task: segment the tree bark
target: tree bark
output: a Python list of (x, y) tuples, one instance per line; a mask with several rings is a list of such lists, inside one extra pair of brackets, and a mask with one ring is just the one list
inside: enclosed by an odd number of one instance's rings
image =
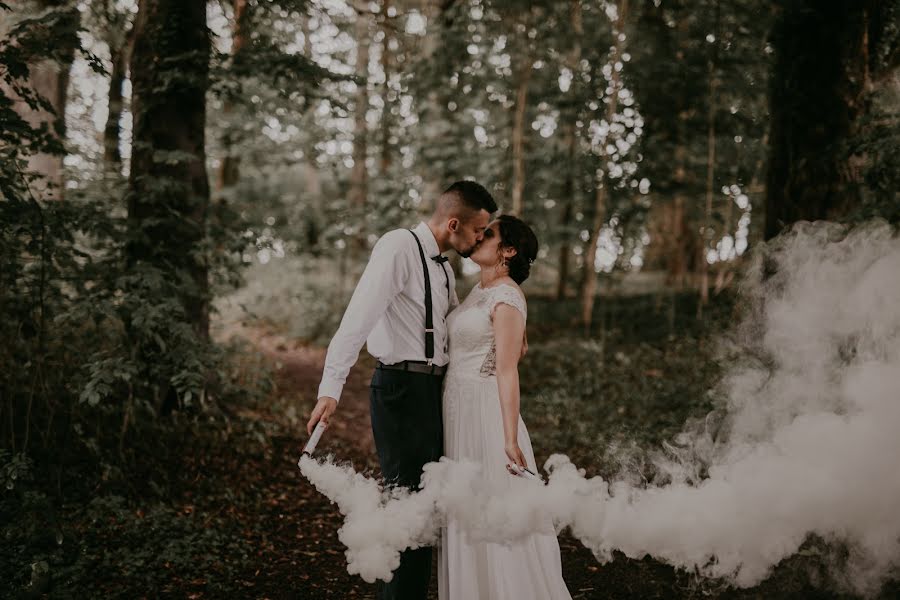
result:
[[(23, 101), (14, 98), (16, 112), (32, 126), (36, 128), (46, 123), (51, 132), (55, 133), (60, 142), (64, 142), (66, 134), (65, 118), (66, 114), (67, 92), (77, 39), (73, 33), (72, 37), (56, 41), (61, 45), (60, 60), (45, 60), (29, 65), (29, 85), (31, 89), (50, 103), (53, 111), (33, 110)], [(42, 180), (32, 186), (32, 192), (45, 200), (63, 200), (65, 195), (65, 186), (63, 170), (63, 154), (48, 154), (43, 152), (30, 155), (27, 160), (27, 171), (37, 173), (43, 176)], [(50, 10), (66, 10), (65, 3), (58, 0), (41, 0), (36, 3), (37, 10), (42, 14)], [(72, 8), (72, 18), (77, 19), (79, 14)]]
[(381, 152), (379, 170), (382, 176), (386, 176), (393, 162), (393, 155), (390, 140), (391, 135), (392, 117), (391, 109), (392, 105), (389, 99), (391, 92), (391, 85), (392, 53), (390, 46), (392, 38), (389, 22), (390, 17), (388, 13), (392, 5), (392, 0), (382, 0), (383, 38), (382, 42), (381, 63), (384, 75), (384, 82), (382, 95), (381, 136)]
[(123, 85), (127, 77), (132, 48), (134, 30), (132, 25), (121, 47), (110, 47), (112, 66), (108, 96), (108, 115), (104, 131), (104, 163), (108, 172), (115, 173), (121, 173), (122, 165), (122, 159), (120, 150), (121, 134), (120, 120), (124, 109), (123, 91)]
[[(694, 180), (688, 176), (687, 160), (688, 124), (690, 115), (686, 90), (681, 86), (675, 99), (676, 105), (675, 149), (674, 156), (675, 161), (674, 188), (669, 225), (669, 250), (667, 254), (668, 271), (667, 276), (668, 283), (679, 290), (684, 287), (693, 262), (690, 258), (694, 255), (695, 237), (689, 227), (686, 212), (686, 192), (688, 184)], [(676, 60), (683, 62), (687, 51), (689, 22), (685, 7), (680, 7), (680, 13), (676, 28), (677, 42)]]
[[(217, 178), (217, 191), (236, 185), (240, 177), (240, 155), (233, 152), (234, 141), (234, 131), (226, 131), (222, 144), (223, 156)], [(234, 0), (234, 14), (232, 26), (232, 60), (238, 57), (247, 43), (248, 34), (247, 29), (248, 5), (247, 0)], [(227, 97), (223, 103), (223, 114), (228, 115), (234, 111), (234, 103)]]
[[(356, 8), (355, 36), (357, 44), (356, 63), (357, 91), (355, 105), (354, 138), (353, 147), (353, 167), (351, 172), (350, 195), (350, 203), (361, 223), (368, 194), (368, 172), (366, 162), (368, 151), (367, 143), (368, 131), (366, 116), (369, 104), (368, 83), (368, 73), (370, 36), (369, 25), (369, 12), (365, 5)], [(355, 241), (356, 248), (362, 250), (365, 246), (365, 233), (361, 230)]]
[(772, 36), (775, 57), (770, 84), (770, 140), (766, 199), (765, 238), (770, 239), (795, 222), (803, 220), (838, 219), (859, 203), (860, 197), (858, 173), (849, 166), (849, 153), (844, 144), (856, 133), (858, 118), (865, 113), (874, 69), (879, 67), (872, 51), (887, 24), (886, 4), (877, 0), (836, 0), (829, 2), (810, 0), (782, 0)]
[(206, 0), (141, 0), (135, 25), (134, 49), (131, 61), (133, 115), (134, 119), (132, 160), (127, 194), (129, 239), (126, 249), (129, 265), (149, 264), (166, 275), (191, 284), (182, 287), (182, 302), (187, 318), (199, 336), (208, 339), (209, 291), (207, 268), (201, 249), (209, 200), (209, 187), (205, 162), (204, 130), (206, 119), (205, 95), (208, 85), (210, 42), (206, 29)]
[(127, 54), (122, 48), (110, 49), (112, 67), (108, 97), (108, 114), (103, 136), (104, 144), (104, 163), (108, 172), (113, 173), (120, 173), (122, 164), (120, 149), (120, 121), (124, 106), (122, 88), (127, 74)]
[(511, 188), (512, 214), (519, 216), (523, 215), (524, 205), (525, 171), (525, 119), (527, 111), (528, 91), (533, 65), (533, 61), (530, 55), (526, 50), (526, 56), (523, 57), (518, 70), (516, 90), (516, 98), (513, 127), (511, 139), (513, 159), (513, 180)]
[[(583, 284), (581, 294), (581, 321), (585, 332), (589, 332), (592, 322), (592, 316), (598, 282), (598, 277), (595, 267), (595, 259), (601, 230), (606, 221), (609, 181), (607, 173), (607, 156), (604, 148), (600, 157), (601, 172), (595, 192), (594, 218), (590, 237), (585, 254), (583, 268)], [(614, 30), (615, 40), (613, 52), (609, 62), (612, 65), (621, 60), (623, 43), (619, 34), (624, 33), (625, 18), (627, 10), (627, 0), (619, 0), (617, 22)], [(620, 72), (613, 68), (611, 85), (612, 93), (608, 99), (606, 114), (606, 122), (612, 125), (618, 104), (618, 92), (620, 88)]]
[(568, 157), (563, 190), (563, 207), (560, 224), (562, 235), (559, 249), (558, 268), (558, 278), (556, 294), (557, 301), (565, 298), (569, 271), (569, 257), (571, 250), (569, 242), (568, 231), (573, 216), (576, 191), (575, 179), (576, 169), (575, 163), (577, 154), (578, 138), (576, 129), (579, 95), (577, 90), (580, 86), (579, 65), (581, 58), (581, 40), (583, 35), (582, 0), (571, 0), (570, 5), (570, 23), (572, 28), (573, 44), (566, 58), (566, 66), (572, 73), (573, 77), (570, 90), (571, 102), (564, 120), (563, 129), (564, 144)]
[[(320, 179), (315, 154), (315, 140), (310, 140), (306, 146), (304, 153), (304, 178), (306, 190), (311, 199), (319, 200), (322, 192)], [(301, 18), (301, 26), (304, 37), (304, 54), (306, 58), (312, 62), (314, 58), (308, 16), (304, 15)], [(318, 243), (318, 232), (316, 232), (311, 240), (313, 247)]]
[(720, 10), (720, 3), (716, 0), (713, 32), (714, 38), (712, 51), (708, 63), (707, 73), (708, 77), (707, 141), (707, 171), (705, 197), (704, 223), (702, 231), (700, 259), (700, 296), (697, 308), (697, 314), (698, 318), (702, 317), (703, 308), (709, 301), (709, 263), (706, 256), (713, 238), (712, 215), (712, 209), (714, 189), (716, 142), (717, 76), (716, 72), (718, 57)]

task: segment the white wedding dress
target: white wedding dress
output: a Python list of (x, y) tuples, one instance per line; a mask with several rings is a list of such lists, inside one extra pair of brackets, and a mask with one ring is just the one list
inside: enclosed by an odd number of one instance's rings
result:
[[(516, 477), (507, 472), (502, 416), (495, 370), (496, 354), (492, 324), (493, 309), (500, 303), (510, 304), (527, 317), (526, 303), (516, 286), (505, 284), (482, 288), (480, 282), (459, 306), (448, 315), (450, 360), (444, 381), (443, 400), (444, 455), (455, 460), (467, 459), (481, 463), (484, 475), (493, 483), (507, 482)], [(451, 518), (442, 530), (438, 556), (438, 590), (440, 600), (571, 600), (562, 576), (559, 543), (549, 521), (544, 533), (536, 533), (508, 544), (472, 540)], [(531, 470), (537, 472), (532, 446), (525, 424), (519, 417), (517, 441)]]

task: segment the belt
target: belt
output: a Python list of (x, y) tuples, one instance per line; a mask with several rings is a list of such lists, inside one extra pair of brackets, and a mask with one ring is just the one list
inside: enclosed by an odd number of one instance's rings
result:
[(430, 365), (423, 361), (403, 361), (393, 364), (385, 364), (380, 361), (376, 363), (376, 369), (385, 369), (406, 371), (436, 375), (443, 375), (446, 370), (446, 366)]

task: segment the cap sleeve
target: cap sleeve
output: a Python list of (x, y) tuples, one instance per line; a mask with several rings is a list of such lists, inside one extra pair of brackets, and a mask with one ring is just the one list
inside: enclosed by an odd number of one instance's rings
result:
[(489, 304), (491, 318), (497, 305), (502, 304), (507, 304), (512, 306), (519, 310), (519, 311), (527, 321), (527, 305), (520, 291), (516, 288), (508, 284), (502, 284), (492, 289)]

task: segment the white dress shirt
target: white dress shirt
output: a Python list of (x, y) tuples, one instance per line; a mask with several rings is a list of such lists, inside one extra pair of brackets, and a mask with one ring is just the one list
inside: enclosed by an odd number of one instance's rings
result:
[[(337, 331), (328, 347), (322, 379), (318, 391), (318, 397), (329, 396), (339, 400), (348, 372), (357, 360), (364, 339), (370, 354), (385, 364), (392, 364), (406, 360), (425, 361), (425, 289), (422, 262), (417, 243), (408, 229), (397, 229), (385, 233), (375, 245), (368, 263), (357, 285)], [(445, 263), (441, 265), (430, 258), (440, 254), (435, 238), (425, 221), (413, 229), (422, 244), (430, 277), (433, 310), (434, 344), (433, 364), (442, 366), (449, 362), (446, 316), (459, 302), (456, 292), (453, 269)]]

